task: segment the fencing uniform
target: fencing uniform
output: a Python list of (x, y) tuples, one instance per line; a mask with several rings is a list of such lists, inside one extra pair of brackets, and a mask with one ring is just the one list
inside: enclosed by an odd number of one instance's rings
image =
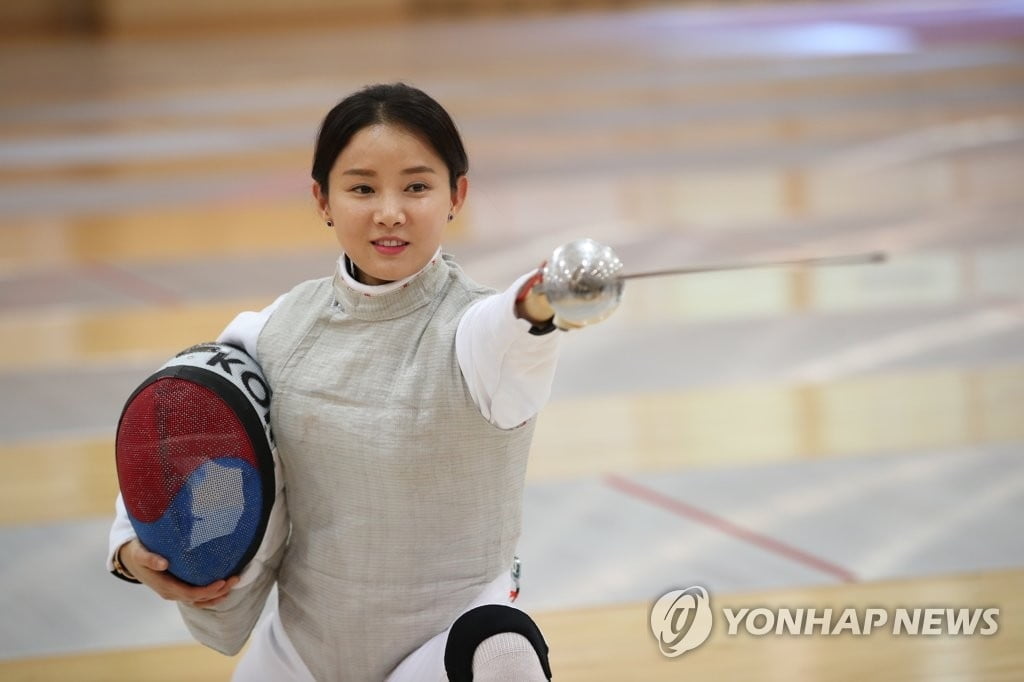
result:
[[(285, 679), (348, 680), (443, 679), (442, 657), (445, 632), (462, 613), (479, 604), (507, 602), (508, 571), (520, 529), (522, 490), (534, 416), (549, 392), (557, 352), (555, 336), (530, 336), (529, 323), (514, 318), (514, 295), (520, 282), (498, 296), (470, 281), (449, 258), (437, 257), (413, 278), (376, 288), (355, 283), (342, 266), (334, 277), (303, 283), (262, 313), (239, 318), (220, 339), (244, 343), (260, 362), (274, 391), (271, 420), (277, 438), (290, 538), (268, 536), (256, 559), (226, 601), (211, 609), (180, 608), (191, 631), (202, 643), (231, 654), (243, 645), (276, 579), (279, 599), (235, 675), (238, 680), (281, 679), (263, 675), (276, 663)], [(110, 544), (121, 543), (116, 524)]]

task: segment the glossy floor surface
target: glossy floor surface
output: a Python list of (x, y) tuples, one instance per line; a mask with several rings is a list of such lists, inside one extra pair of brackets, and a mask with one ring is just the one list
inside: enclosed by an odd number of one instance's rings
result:
[[(334, 101), (367, 82), (406, 80), (437, 96), (458, 121), (471, 157), (471, 198), (444, 243), (474, 278), (502, 288), (569, 239), (587, 235), (614, 245), (630, 270), (884, 250), (885, 264), (818, 269), (777, 267), (631, 282), (614, 318), (566, 337), (552, 400), (540, 418), (529, 470), (523, 538), (524, 588), (521, 602), (545, 628), (559, 680), (1018, 680), (1024, 675), (1024, 630), (1019, 617), (1024, 579), (1024, 131), (1024, 3), (1006, 0), (653, 8), (635, 11), (180, 39), (14, 42), (0, 47), (0, 463), (0, 680), (225, 680), (234, 662), (190, 644), (173, 606), (108, 576), (102, 566), (115, 492), (112, 434), (123, 401), (137, 383), (178, 349), (213, 337), (240, 310), (262, 307), (299, 280), (328, 275), (337, 250), (309, 199), (308, 161), (317, 124)], [(719, 608), (999, 608), (995, 635), (729, 635)], [(706, 645), (672, 660), (660, 655), (647, 612), (663, 593), (697, 584), (709, 589), (716, 626)]]

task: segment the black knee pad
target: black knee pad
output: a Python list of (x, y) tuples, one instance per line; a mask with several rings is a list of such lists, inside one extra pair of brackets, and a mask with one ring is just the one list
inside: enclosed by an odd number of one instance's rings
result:
[(530, 642), (537, 654), (546, 677), (550, 680), (552, 676), (548, 656), (548, 647), (538, 627), (528, 615), (517, 609), (503, 605), (485, 605), (470, 610), (457, 619), (450, 630), (447, 642), (444, 660), (449, 682), (471, 682), (473, 678), (472, 667), (473, 656), (478, 646), (489, 637), (506, 632), (520, 634)]

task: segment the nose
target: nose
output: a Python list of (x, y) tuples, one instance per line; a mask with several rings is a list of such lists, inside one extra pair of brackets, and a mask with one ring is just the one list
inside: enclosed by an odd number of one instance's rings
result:
[(381, 226), (390, 228), (397, 227), (404, 225), (406, 218), (404, 210), (400, 200), (394, 197), (384, 196), (375, 210), (373, 218), (375, 223)]

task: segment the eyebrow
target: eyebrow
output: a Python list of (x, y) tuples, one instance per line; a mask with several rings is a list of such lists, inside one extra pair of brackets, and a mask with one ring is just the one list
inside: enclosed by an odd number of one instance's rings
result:
[[(423, 165), (407, 168), (400, 172), (404, 175), (410, 175), (426, 173), (432, 173), (436, 174), (436, 171), (430, 167)], [(373, 170), (357, 168), (354, 168), (343, 171), (342, 175), (352, 175), (366, 177), (376, 177), (377, 173)]]

